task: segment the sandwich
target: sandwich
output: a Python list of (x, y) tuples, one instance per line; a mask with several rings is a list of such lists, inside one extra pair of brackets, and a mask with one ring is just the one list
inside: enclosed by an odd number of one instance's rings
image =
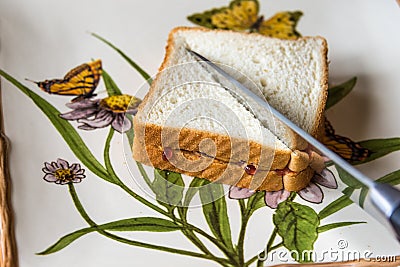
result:
[(190, 49), (217, 63), (257, 94), (265, 98), (268, 103), (316, 138), (320, 138), (323, 131), (324, 109), (327, 96), (328, 80), (327, 45), (323, 37), (306, 37), (295, 40), (284, 40), (268, 37), (255, 33), (241, 33), (223, 30), (209, 30), (201, 28), (180, 27), (173, 29), (169, 35), (165, 58), (156, 76), (133, 121), (135, 134), (133, 145), (133, 158), (144, 164), (158, 168), (235, 186), (254, 190), (277, 191), (284, 189), (290, 191), (299, 191), (308, 185), (315, 172), (323, 169), (323, 159), (311, 149), (308, 144), (292, 131), (272, 118), (268, 111), (261, 117), (253, 112), (253, 107), (237, 98), (219, 82), (217, 78), (193, 57), (186, 49)]

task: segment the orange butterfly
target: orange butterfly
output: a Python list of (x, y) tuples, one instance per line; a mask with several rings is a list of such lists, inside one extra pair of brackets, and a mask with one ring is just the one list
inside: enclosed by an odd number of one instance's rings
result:
[(325, 118), (325, 134), (322, 141), (327, 147), (350, 163), (354, 163), (365, 160), (371, 153), (371, 151), (367, 149), (362, 147), (357, 143), (346, 137), (341, 136), (336, 134), (332, 126), (329, 121)]
[(71, 101), (75, 101), (81, 98), (89, 98), (95, 95), (93, 93), (96, 88), (99, 82), (102, 72), (102, 67), (101, 60), (97, 60), (92, 62), (82, 64), (69, 71), (64, 77), (63, 79), (57, 79), (47, 80), (39, 82), (31, 81), (38, 85), (42, 90), (50, 94), (73, 96), (78, 96)]

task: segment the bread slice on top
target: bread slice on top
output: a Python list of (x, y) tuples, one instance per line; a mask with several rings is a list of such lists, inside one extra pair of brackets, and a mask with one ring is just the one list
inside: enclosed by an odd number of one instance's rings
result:
[[(243, 33), (221, 30), (208, 30), (201, 28), (179, 27), (170, 32), (165, 58), (151, 87), (134, 118), (134, 130), (133, 155), (135, 160), (154, 167), (242, 187), (258, 190), (275, 191), (283, 189), (290, 191), (298, 191), (307, 186), (315, 171), (320, 166), (318, 157), (308, 149), (307, 143), (286, 127), (269, 118), (268, 112), (263, 118), (257, 117), (249, 106), (233, 97), (230, 92), (220, 85), (214, 75), (202, 66), (186, 49), (190, 49), (223, 66), (252, 89), (262, 94), (271, 105), (309, 133), (318, 138), (323, 126), (323, 115), (327, 94), (327, 81), (328, 73), (326, 41), (320, 37), (307, 37), (294, 40), (284, 40), (266, 37), (255, 33)], [(270, 121), (266, 127), (259, 120)]]

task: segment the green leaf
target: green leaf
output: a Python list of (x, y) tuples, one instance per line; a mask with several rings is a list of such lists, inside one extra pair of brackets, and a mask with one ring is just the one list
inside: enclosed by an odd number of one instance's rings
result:
[(224, 190), (222, 184), (212, 183), (207, 182), (207, 186), (201, 187), (199, 191), (200, 198), (203, 205), (203, 213), (208, 224), (211, 230), (215, 237), (223, 242), (227, 248), (231, 249), (233, 248), (230, 225), (227, 210), (226, 201), (224, 195)]
[(251, 196), (248, 200), (248, 207), (250, 210), (250, 215), (255, 211), (266, 206), (265, 199), (265, 192), (257, 192)]
[(180, 226), (171, 221), (165, 219), (154, 217), (138, 217), (136, 218), (132, 218), (120, 220), (113, 222), (108, 223), (98, 226), (99, 229), (113, 231), (136, 231), (159, 232), (168, 232), (180, 230)]
[(352, 163), (353, 165), (362, 164), (369, 162), (384, 156), (390, 153), (400, 150), (400, 138), (389, 138), (385, 139), (374, 139), (358, 142), (359, 145), (371, 151), (369, 156), (365, 159), (364, 160)]
[[(400, 170), (397, 170), (382, 177), (376, 180), (376, 182), (381, 183), (389, 184), (394, 186), (400, 184)], [(369, 190), (365, 187), (364, 186), (361, 190), (359, 198), (359, 203), (361, 207), (363, 207), (365, 202), (365, 200)]]
[(193, 198), (203, 185), (208, 184), (208, 181), (205, 179), (195, 177), (190, 184), (188, 189), (185, 195), (185, 200), (184, 198), (183, 206), (188, 207)]
[(364, 208), (364, 204), (368, 193), (368, 188), (364, 187), (363, 187), (360, 192), (359, 199), (359, 204), (361, 208)]
[(113, 49), (125, 59), (136, 71), (138, 71), (141, 76), (150, 84), (152, 83), (152, 80), (149, 74), (148, 74), (136, 63), (130, 58), (122, 51), (107, 40), (100, 36), (95, 33), (91, 33), (91, 35), (100, 40), (109, 46)]
[(337, 165), (335, 163), (335, 167), (338, 173), (339, 177), (342, 181), (343, 182), (350, 187), (355, 189), (359, 189), (364, 186), (363, 185), (363, 184), (356, 179), (351, 175), (347, 173), (347, 172)]
[(109, 132), (109, 133), (106, 139), (103, 155), (104, 155), (104, 162), (106, 169), (109, 174), (111, 180), (112, 179), (116, 185), (121, 183), (121, 181), (115, 172), (115, 171), (112, 165), (110, 155), (110, 151), (111, 141), (115, 131), (111, 126)]
[(318, 233), (326, 232), (327, 231), (338, 228), (343, 227), (344, 227), (357, 224), (362, 224), (367, 222), (361, 221), (357, 221), (355, 222), (338, 222), (325, 225), (318, 227)]
[(141, 173), (142, 177), (145, 181), (147, 185), (148, 185), (151, 190), (152, 188), (152, 182), (146, 172), (143, 166), (140, 162), (136, 161), (136, 164), (140, 173)]
[(326, 104), (326, 109), (328, 109), (336, 104), (341, 100), (349, 93), (351, 92), (355, 85), (358, 77), (354, 77), (349, 80), (343, 83), (328, 89), (328, 98)]
[(186, 220), (188, 209), (193, 198), (203, 185), (207, 184), (207, 181), (208, 180), (195, 177), (191, 182), (188, 189), (185, 194), (185, 196), (182, 207), (178, 207), (181, 217), (184, 220)]
[(346, 187), (346, 188), (342, 190), (342, 193), (350, 198), (351, 198), (351, 196), (355, 190), (354, 188), (350, 187)]
[(108, 73), (103, 69), (102, 76), (107, 92), (109, 96), (120, 95), (122, 95), (122, 93), (118, 86), (116, 84)]
[[(152, 80), (149, 74), (145, 71), (122, 51), (111, 43), (102, 37), (94, 33), (91, 33), (91, 35), (100, 40), (109, 46), (122, 56), (134, 69), (138, 71), (141, 76), (150, 84), (152, 83)], [(103, 79), (109, 95), (119, 95), (123, 93), (121, 91), (116, 84), (108, 74), (108, 73), (103, 70)], [(133, 143), (134, 133), (133, 128), (132, 128), (126, 132), (126, 135), (131, 148), (132, 148)], [(127, 118), (131, 121), (132, 121), (132, 115), (128, 114), (126, 114)]]
[(161, 204), (166, 207), (171, 211), (180, 203), (183, 197), (184, 183), (181, 174), (169, 171), (154, 169), (154, 180), (152, 184), (152, 189), (156, 196), (157, 201)]
[(12, 77), (8, 74), (1, 70), (0, 71), (0, 75), (2, 76), (15, 86), (22, 92), (30, 98), (36, 105), (48, 118), (69, 146), (71, 150), (80, 161), (92, 172), (99, 177), (111, 183), (115, 183), (109, 176), (105, 168), (101, 165), (90, 151), (80, 136), (74, 128), (68, 121), (63, 119), (59, 116), (61, 113), (49, 103), (38, 95)]
[(350, 205), (354, 203), (353, 202), (350, 198), (345, 195), (342, 196), (329, 204), (320, 211), (318, 215), (321, 220), (333, 214)]
[[(320, 222), (317, 213), (312, 208), (295, 202), (287, 201), (279, 204), (275, 213), (273, 216), (273, 221), (277, 229), (278, 234), (282, 237), (284, 246), (291, 251), (297, 251), (299, 255), (303, 255), (303, 251), (313, 250), (313, 246), (318, 236), (317, 228), (318, 228)], [(312, 259), (301, 258), (299, 259), (294, 259), (303, 262), (311, 261)]]
[[(368, 188), (367, 188), (361, 183), (349, 174), (339, 167), (335, 165), (335, 166), (342, 181), (349, 186), (349, 187), (344, 190), (343, 193), (350, 197), (354, 190), (355, 189), (361, 189), (358, 202), (359, 202), (359, 204), (363, 209), (368, 192)], [(376, 180), (377, 182), (390, 184), (391, 185), (396, 185), (400, 184), (400, 170), (397, 170)], [(350, 190), (350, 192), (346, 191)], [(352, 190), (349, 189), (354, 189)]]
[(377, 182), (382, 183), (386, 183), (392, 185), (399, 185), (400, 183), (400, 170), (397, 170), (382, 177), (376, 180)]
[(80, 230), (79, 230), (64, 236), (65, 237), (60, 238), (57, 242), (49, 247), (45, 250), (35, 254), (40, 255), (46, 255), (57, 252), (69, 245), (76, 240), (84, 235), (95, 231), (95, 228), (85, 228)]
[(168, 232), (180, 230), (180, 226), (177, 225), (171, 221), (159, 218), (153, 217), (141, 217), (137, 218), (133, 218), (125, 219), (100, 225), (93, 227), (84, 228), (69, 234), (61, 238), (54, 244), (45, 250), (36, 254), (41, 255), (45, 255), (49, 254), (54, 253), (64, 248), (79, 238), (86, 234), (97, 231), (101, 230), (116, 231), (137, 231), (160, 232)]
[[(134, 128), (133, 126), (127, 131), (126, 132), (126, 136), (128, 140), (130, 147), (131, 151), (132, 150), (134, 137)], [(124, 116), (126, 116), (128, 120), (132, 122), (133, 125), (133, 116), (131, 114), (127, 114)]]

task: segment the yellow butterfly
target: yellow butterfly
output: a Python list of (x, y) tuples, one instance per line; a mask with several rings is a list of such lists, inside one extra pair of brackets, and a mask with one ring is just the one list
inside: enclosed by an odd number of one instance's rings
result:
[(257, 32), (264, 35), (284, 39), (295, 39), (301, 36), (295, 29), (298, 21), (302, 14), (300, 11), (292, 12), (281, 12), (264, 21), (264, 17), (258, 15), (259, 9), (259, 4), (257, 0), (232, 0), (228, 7), (215, 8), (201, 13), (198, 13), (188, 16), (188, 20), (198, 25), (213, 29), (222, 29), (238, 31), (242, 31)]
[(89, 98), (95, 95), (93, 93), (96, 88), (99, 82), (102, 72), (102, 67), (101, 60), (97, 60), (92, 62), (82, 64), (76, 67), (71, 70), (65, 75), (63, 79), (57, 79), (47, 80), (39, 82), (31, 81), (38, 85), (42, 90), (50, 94), (73, 96), (78, 96), (71, 101), (74, 101), (81, 98)]
[(325, 134), (322, 141), (327, 147), (339, 155), (343, 158), (350, 163), (354, 163), (362, 161), (366, 159), (370, 155), (371, 151), (367, 149), (362, 147), (357, 143), (346, 137), (341, 136), (336, 134), (332, 126), (329, 121), (325, 118)]

